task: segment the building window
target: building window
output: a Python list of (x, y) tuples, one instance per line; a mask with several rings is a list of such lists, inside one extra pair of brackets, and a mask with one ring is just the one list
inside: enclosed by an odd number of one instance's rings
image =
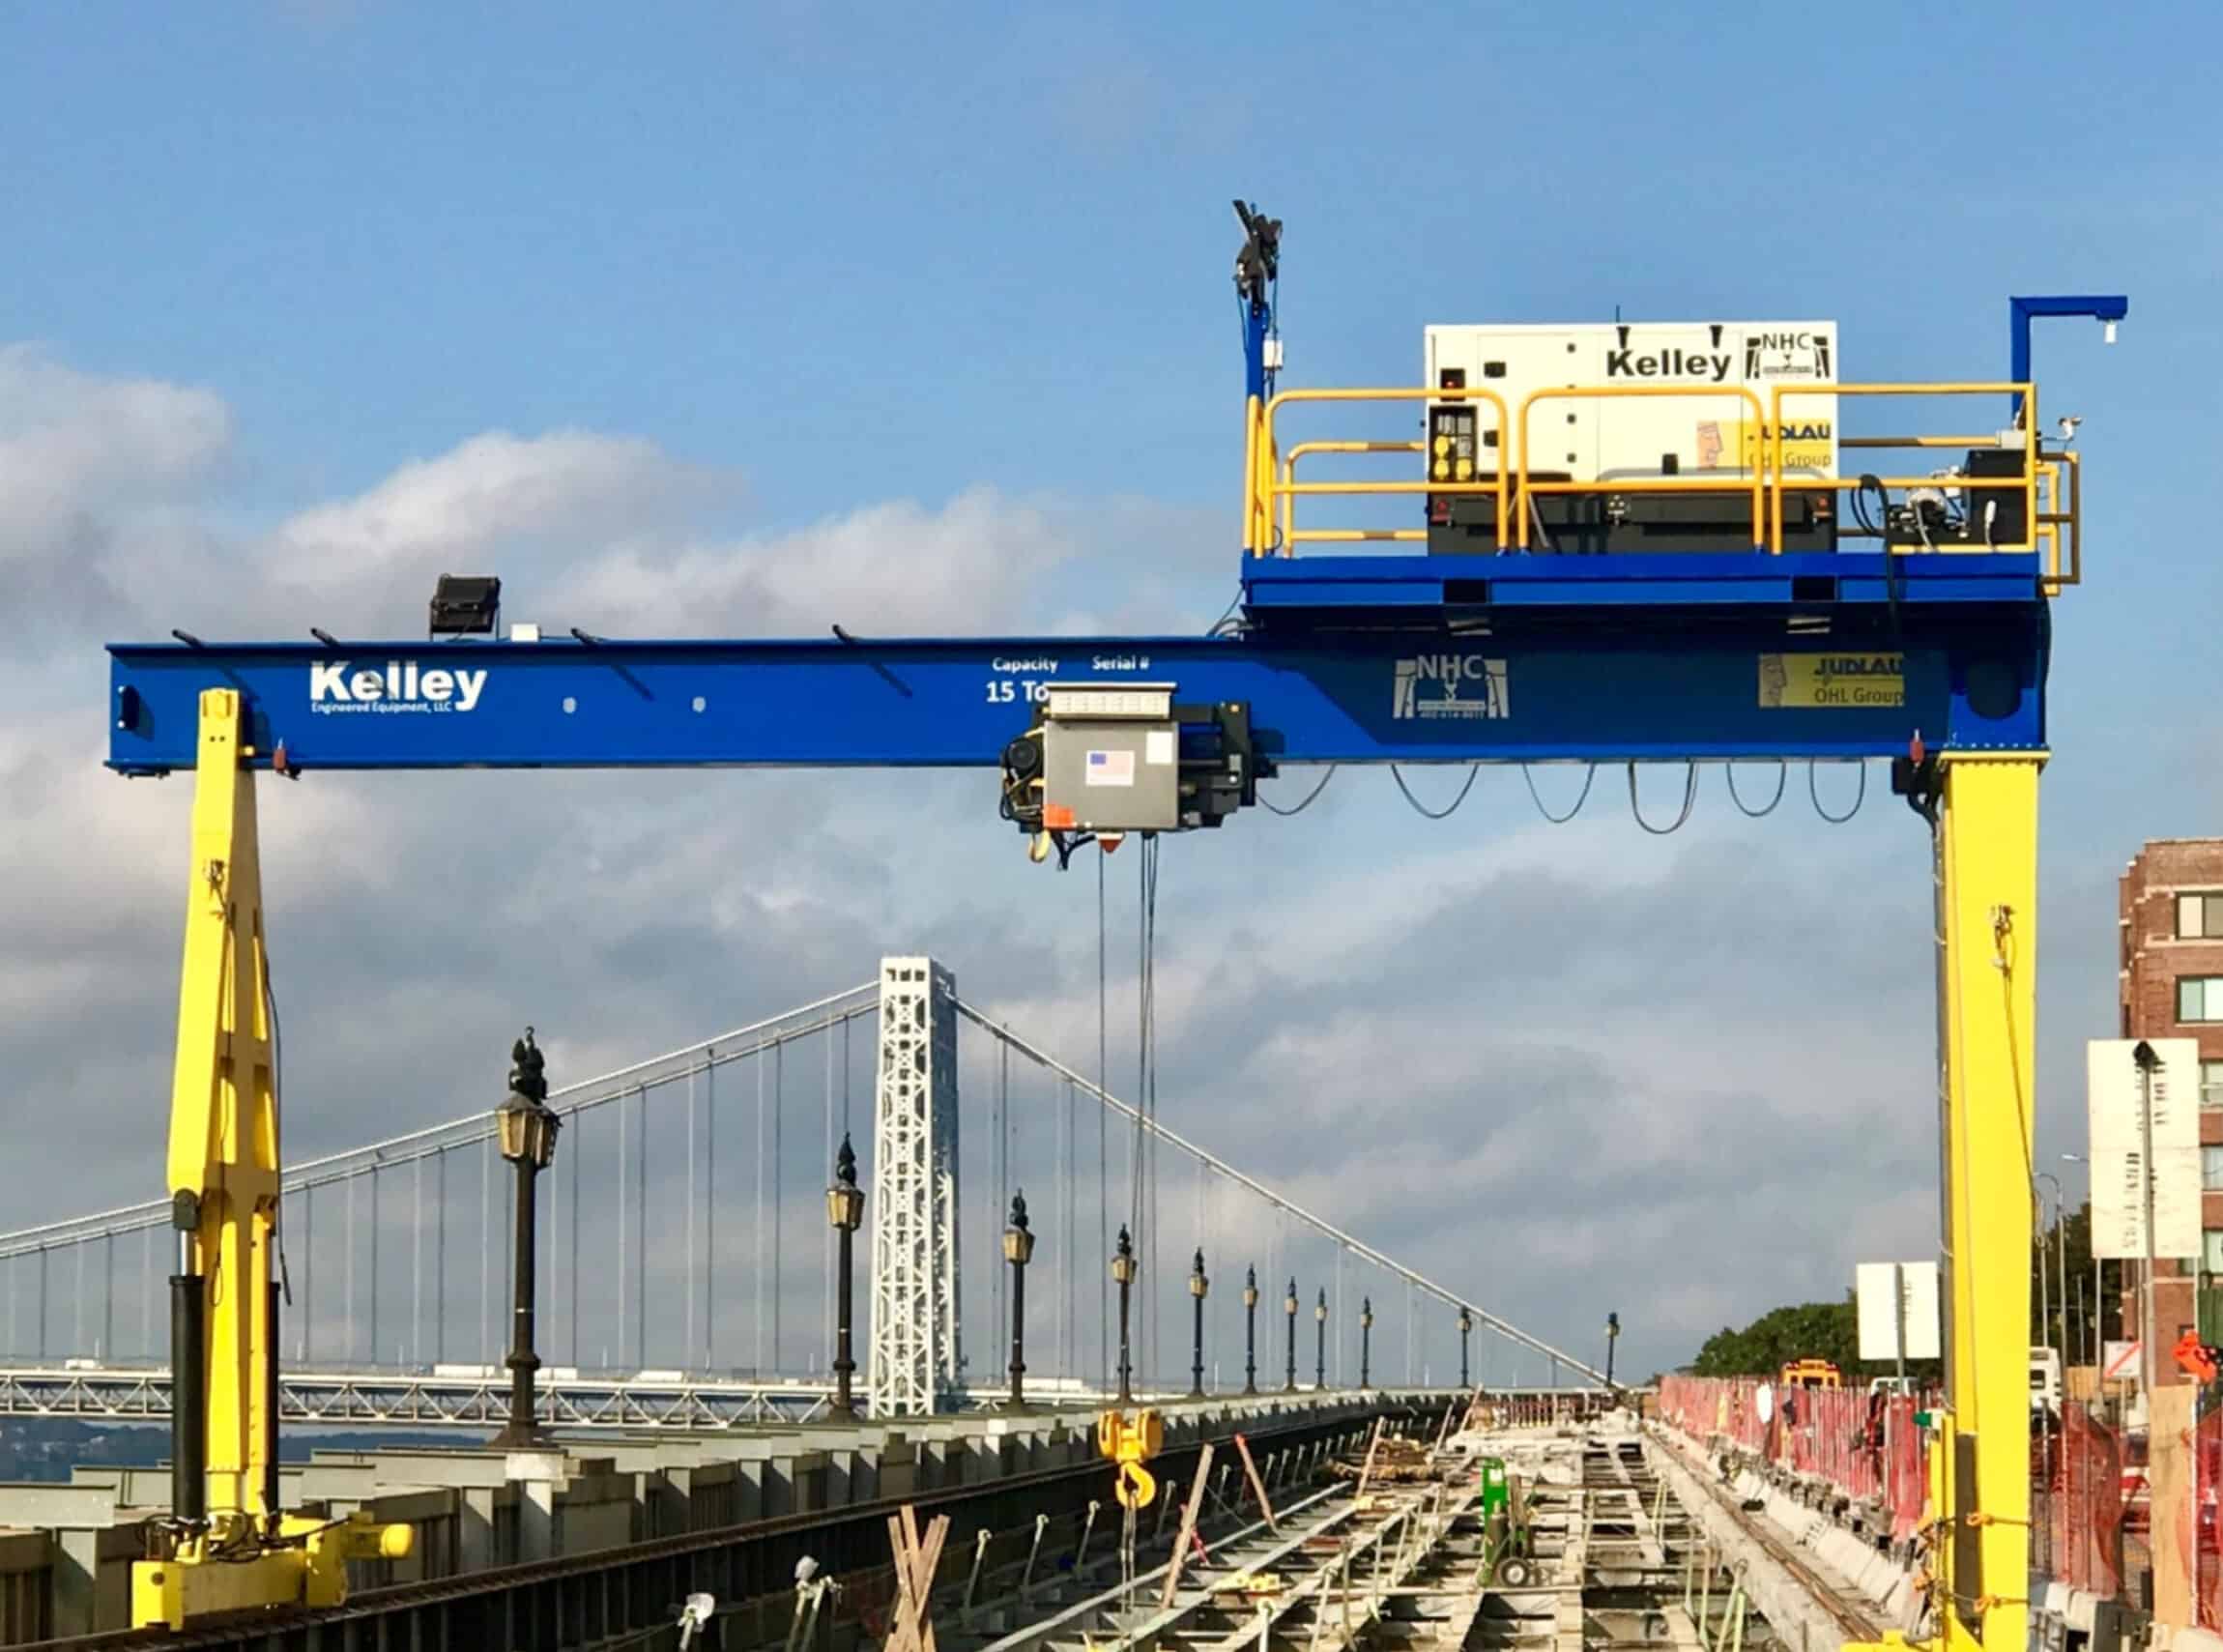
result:
[(2201, 1065), (2201, 1105), (2204, 1110), (2223, 1110), (2223, 1060), (2202, 1060)]
[(2223, 976), (2188, 976), (2178, 978), (2178, 1022), (2182, 1023), (2223, 1022)]
[(2197, 940), (2223, 940), (2223, 892), (2207, 891), (2180, 894), (2177, 898), (2177, 935), (2179, 939)]
[(2209, 1274), (2223, 1274), (2223, 1230), (2206, 1230), (2204, 1233), (2204, 1245), (2203, 1269)]
[(2202, 1145), (2202, 1183), (2204, 1191), (2223, 1191), (2223, 1145)]

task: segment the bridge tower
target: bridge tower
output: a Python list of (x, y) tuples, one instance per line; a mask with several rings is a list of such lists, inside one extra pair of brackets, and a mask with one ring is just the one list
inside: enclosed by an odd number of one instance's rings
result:
[(881, 962), (872, 1201), (872, 1318), (869, 1367), (870, 1403), (875, 1416), (932, 1413), (952, 1396), (960, 1379), (957, 1019), (953, 974), (926, 957), (889, 957)]

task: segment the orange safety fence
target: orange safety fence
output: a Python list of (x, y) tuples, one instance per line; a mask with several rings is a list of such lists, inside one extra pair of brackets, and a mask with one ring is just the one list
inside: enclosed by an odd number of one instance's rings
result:
[[(1887, 1513), (1893, 1541), (1908, 1539), (1921, 1522), (1927, 1493), (1927, 1466), (1913, 1399), (1846, 1389), (1783, 1389), (1757, 1378), (1706, 1378), (1676, 1375), (1661, 1378), (1659, 1415), (1692, 1439), (1711, 1448), (1732, 1448), (1793, 1472), (1822, 1480), (1854, 1499), (1878, 1505)], [(1767, 1415), (1763, 1416), (1759, 1390), (1770, 1388)]]

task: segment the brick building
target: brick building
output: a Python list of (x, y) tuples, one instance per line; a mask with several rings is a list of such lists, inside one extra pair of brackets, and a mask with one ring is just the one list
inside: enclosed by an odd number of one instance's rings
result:
[[(2126, 868), (2120, 884), (2120, 1035), (2126, 1038), (2194, 1037), (2200, 1045), (2204, 1253), (2199, 1261), (2197, 1280), (2180, 1264), (2161, 1262), (2154, 1317), (2161, 1343), (2163, 1380), (2183, 1379), (2166, 1353), (2181, 1326), (2197, 1322), (2209, 1343), (2223, 1343), (2223, 838), (2150, 840)], [(2137, 1324), (2136, 1297), (2125, 1296), (2125, 1325)]]

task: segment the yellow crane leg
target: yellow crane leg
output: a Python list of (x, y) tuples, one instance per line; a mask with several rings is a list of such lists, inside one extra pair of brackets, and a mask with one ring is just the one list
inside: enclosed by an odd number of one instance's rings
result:
[(276, 1077), (267, 975), (249, 728), (242, 696), (234, 689), (212, 689), (201, 694), (188, 902), (167, 1156), (177, 1264), (171, 1279), (174, 1451), (173, 1507), (158, 1558), (134, 1563), (132, 1622), (180, 1628), (193, 1614), (282, 1604), (331, 1605), (344, 1598), (346, 1559), (408, 1554), (412, 1528), (281, 1516), (277, 1506), (276, 1394), (277, 1303), (274, 1285), (280, 1182)]
[[(1947, 1320), (1945, 1398), (1932, 1414), (1930, 1510), (1933, 1644), (1950, 1652), (2024, 1652), (2028, 1627), (2030, 1421), (2028, 1384), (2034, 1151), (2034, 1029), (2036, 947), (2035, 873), (2038, 778), (2044, 752), (1949, 754), (1942, 759), (1935, 808), (1943, 1253)], [(1907, 1644), (1895, 1632), (1879, 1644), (1901, 1649)]]
[(2034, 1066), (2038, 781), (2042, 752), (1947, 756), (1938, 836), (1942, 872), (1945, 1067), (1944, 1153), (1950, 1315), (1946, 1430), (1940, 1453), (1947, 1484), (1934, 1496), (1949, 1609), (1939, 1613), (1949, 1646), (1977, 1644), (2021, 1652), (2027, 1640), (2030, 1493), (2029, 1335), (2033, 1229)]

